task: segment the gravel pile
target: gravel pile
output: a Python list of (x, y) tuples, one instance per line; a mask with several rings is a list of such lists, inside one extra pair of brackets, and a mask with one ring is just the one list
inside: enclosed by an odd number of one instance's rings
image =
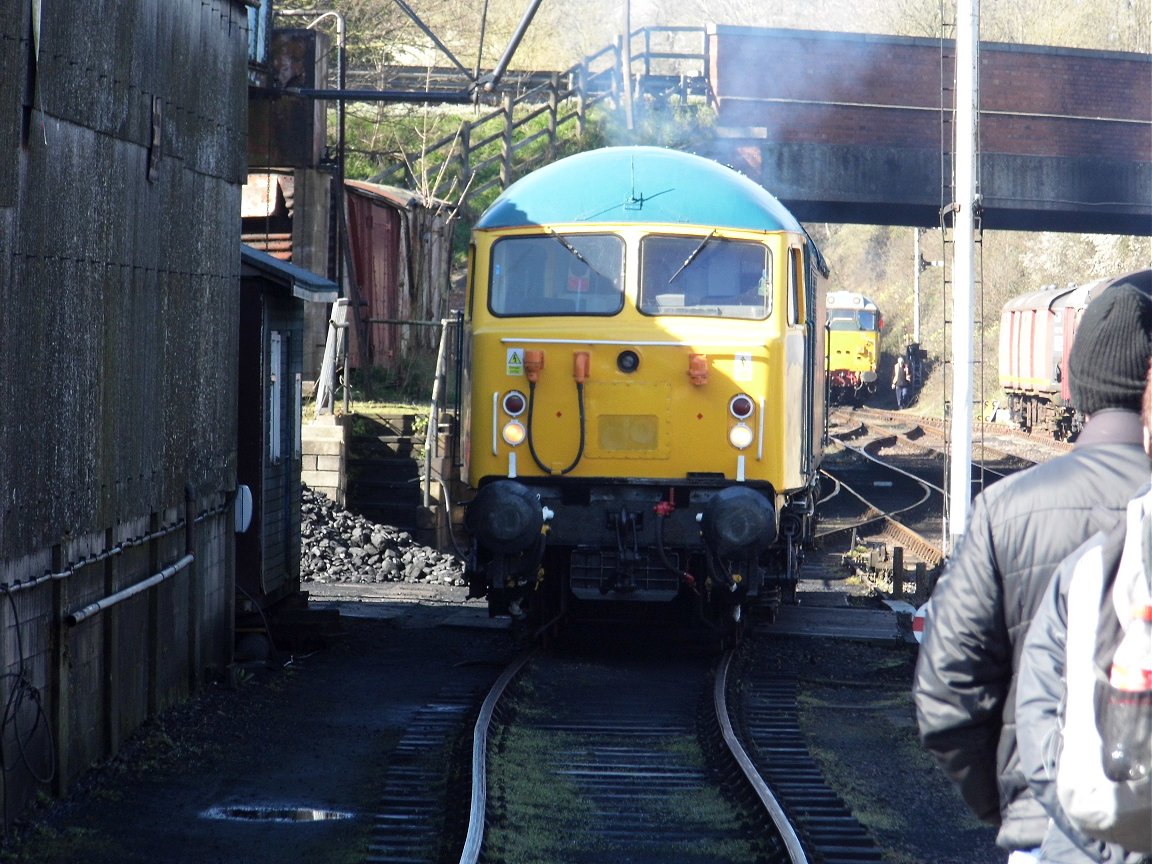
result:
[(301, 530), (301, 582), (343, 583), (367, 583), (402, 582), (465, 585), (462, 562), (456, 557), (416, 543), (409, 532), (376, 523), (341, 508), (326, 496), (305, 486), (303, 491)]

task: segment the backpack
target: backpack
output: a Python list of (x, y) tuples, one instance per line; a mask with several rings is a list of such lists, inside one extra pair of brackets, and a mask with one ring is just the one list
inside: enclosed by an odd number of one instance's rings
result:
[[(1152, 692), (1134, 699), (1119, 698), (1109, 682), (1109, 673), (1121, 644), (1134, 645), (1150, 654), (1152, 644), (1145, 644), (1147, 622), (1127, 614), (1135, 600), (1148, 601), (1152, 564), (1148, 534), (1152, 525), (1137, 509), (1106, 541), (1086, 554), (1078, 564), (1068, 587), (1065, 673), (1067, 692), (1062, 736), (1063, 744), (1057, 768), (1056, 785), (1058, 799), (1071, 824), (1084, 834), (1134, 852), (1152, 852), (1152, 775), (1145, 773), (1135, 779), (1112, 780), (1107, 770), (1115, 774), (1115, 760), (1109, 761), (1111, 746), (1104, 743), (1117, 729), (1138, 730), (1132, 716), (1118, 719), (1117, 712), (1136, 710), (1145, 723), (1152, 708)], [(1125, 528), (1134, 527), (1143, 537), (1135, 562), (1128, 547), (1128, 558), (1105, 552), (1115, 541), (1124, 546)]]

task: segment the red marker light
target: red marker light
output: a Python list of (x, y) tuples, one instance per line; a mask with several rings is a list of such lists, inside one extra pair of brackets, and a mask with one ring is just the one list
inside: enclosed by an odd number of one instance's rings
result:
[(730, 401), (729, 408), (732, 415), (738, 419), (747, 419), (754, 412), (754, 404), (751, 398), (744, 394), (739, 394)]

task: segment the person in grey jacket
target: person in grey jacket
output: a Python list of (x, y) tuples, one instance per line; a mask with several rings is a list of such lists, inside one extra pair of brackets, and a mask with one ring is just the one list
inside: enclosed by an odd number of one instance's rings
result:
[(1072, 451), (989, 486), (974, 500), (966, 530), (931, 595), (914, 680), (914, 700), (921, 739), (959, 789), (964, 802), (979, 819), (998, 827), (997, 844), (1012, 852), (1008, 862), (1029, 862), (1045, 836), (1048, 818), (1020, 771), (1016, 744), (1015, 677), (1024, 637), (1047, 584), (1060, 561), (1096, 532), (1117, 522), (1130, 498), (1149, 476), (1149, 460), (1143, 449), (1140, 405), (1152, 347), (1152, 286), (1146, 272), (1109, 283), (1087, 306), (1070, 354), (1067, 373), (1074, 406), (1089, 418)]
[[(1086, 581), (1072, 596), (1079, 602), (1101, 605), (1102, 590), (1106, 590), (1117, 576), (1123, 557), (1140, 558), (1142, 534), (1148, 530), (1148, 513), (1152, 512), (1152, 494), (1147, 486), (1129, 505), (1129, 518), (1109, 532), (1096, 534), (1059, 566), (1046, 591), (1024, 641), (1016, 695), (1020, 767), (1032, 791), (1051, 817), (1038, 859), (1048, 864), (1141, 864), (1152, 860), (1148, 852), (1126, 849), (1116, 843), (1105, 843), (1076, 829), (1058, 797), (1056, 780), (1065, 713), (1066, 675), (1086, 674), (1094, 680), (1093, 669), (1083, 670), (1085, 660), (1091, 666), (1094, 658), (1066, 654), (1065, 648), (1073, 644), (1069, 639), (1069, 600), (1074, 578)], [(1143, 814), (1143, 827), (1147, 835), (1152, 835), (1152, 808)], [(1089, 783), (1076, 783), (1089, 795)], [(1139, 842), (1147, 847), (1152, 837), (1146, 836)], [(1079, 671), (1068, 668), (1079, 662)], [(1094, 748), (1101, 753), (1098, 740)]]
[[(1098, 626), (1118, 639), (1120, 634), (1096, 619), (1113, 605), (1112, 586), (1123, 571), (1132, 580), (1148, 580), (1149, 567), (1147, 542), (1152, 518), (1152, 477), (1128, 504), (1126, 514), (1111, 530), (1094, 535), (1059, 565), (1048, 586), (1027, 633), (1021, 655), (1016, 698), (1017, 738), (1021, 770), (1034, 794), (1051, 818), (1040, 852), (1040, 861), (1056, 864), (1138, 864), (1152, 860), (1152, 802), (1122, 795), (1100, 783), (1102, 778), (1073, 773), (1075, 795), (1089, 797), (1077, 804), (1058, 794), (1057, 773), (1074, 769), (1059, 764), (1065, 734), (1076, 734), (1088, 740), (1074, 744), (1095, 751), (1097, 762), (1102, 762), (1102, 742), (1091, 738), (1096, 719), (1084, 714), (1088, 724), (1074, 733), (1068, 725), (1068, 693), (1077, 692), (1080, 699), (1094, 702), (1100, 651), (1108, 649), (1107, 641), (1098, 641)], [(1106, 835), (1115, 840), (1124, 838), (1124, 845), (1103, 842), (1077, 829), (1065, 805), (1095, 813), (1110, 806), (1131, 808), (1123, 818), (1117, 814)], [(1150, 373), (1143, 399), (1144, 448), (1152, 457), (1152, 377)], [(1095, 713), (1086, 702), (1078, 708)], [(1149, 793), (1145, 782), (1142, 797)]]

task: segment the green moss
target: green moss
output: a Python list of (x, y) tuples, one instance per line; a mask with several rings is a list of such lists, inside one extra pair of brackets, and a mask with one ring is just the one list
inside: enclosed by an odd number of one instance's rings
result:
[(19, 850), (0, 850), (0, 862), (7, 864), (49, 864), (53, 862), (77, 862), (87, 860), (93, 857), (106, 856), (116, 848), (109, 838), (89, 829), (77, 827), (71, 827), (60, 830), (39, 826), (21, 844)]
[[(606, 817), (573, 781), (554, 770), (557, 755), (587, 748), (586, 737), (533, 728), (526, 719), (541, 714), (521, 692), (517, 723), (504, 738), (490, 775), (490, 788), (499, 803), (500, 816), (490, 826), (486, 841), (491, 860), (552, 864), (558, 861), (589, 860), (590, 853), (611, 861), (618, 847), (598, 832)], [(663, 850), (656, 839), (654, 854), (665, 854), (670, 861), (758, 860), (754, 842), (739, 839), (740, 825), (732, 806), (714, 786), (696, 789), (671, 788), (666, 796), (641, 799), (649, 818), (656, 825), (668, 825), (699, 837), (689, 843), (678, 837)], [(702, 770), (704, 761), (698, 742), (690, 734), (661, 740), (654, 745), (668, 754), (668, 763)]]

